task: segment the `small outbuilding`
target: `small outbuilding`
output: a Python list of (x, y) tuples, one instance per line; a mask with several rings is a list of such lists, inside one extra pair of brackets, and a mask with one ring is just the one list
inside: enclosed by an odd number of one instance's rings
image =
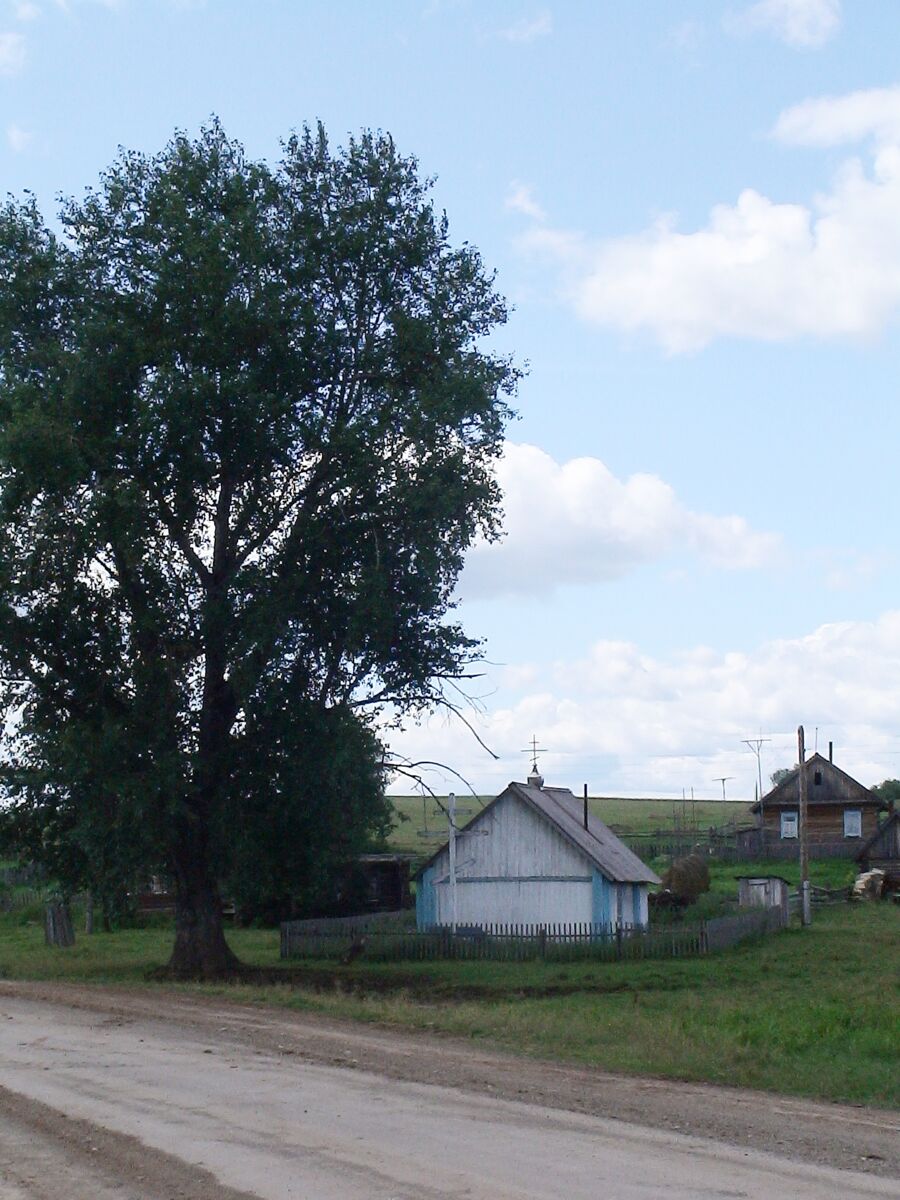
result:
[[(885, 802), (818, 752), (804, 762), (808, 810), (808, 844), (811, 857), (855, 857), (861, 845), (875, 833), (878, 825), (878, 815)], [(800, 794), (800, 767), (795, 767), (780, 783), (751, 808), (759, 820), (759, 850), (764, 857), (795, 858), (798, 854)]]
[(739, 888), (738, 902), (740, 907), (753, 907), (776, 908), (781, 910), (785, 923), (787, 923), (789, 912), (789, 881), (779, 876), (742, 875), (737, 877)]
[(520, 924), (536, 926), (588, 924), (609, 929), (646, 926), (648, 919), (648, 885), (660, 883), (658, 877), (568, 789), (544, 786), (543, 778), (534, 771), (526, 783), (513, 782), (457, 832), (455, 889), (450, 878), (450, 842), (443, 845), (418, 871), (416, 900), (417, 928), (422, 929), (453, 925), (477, 927)]

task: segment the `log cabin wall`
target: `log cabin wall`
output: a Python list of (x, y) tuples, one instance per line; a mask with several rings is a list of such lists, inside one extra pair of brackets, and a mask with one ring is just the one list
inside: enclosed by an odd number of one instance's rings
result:
[[(858, 851), (862, 843), (876, 832), (878, 824), (878, 813), (877, 808), (847, 805), (808, 806), (808, 835), (811, 843), (846, 842), (849, 849), (855, 846)], [(799, 809), (799, 802), (795, 805), (786, 804), (765, 811), (766, 842), (775, 841), (795, 841), (798, 839), (782, 839), (781, 834), (781, 811)], [(859, 836), (844, 837), (844, 811), (859, 807), (861, 818), (861, 832)]]
[[(881, 802), (872, 792), (821, 755), (815, 753), (805, 764), (808, 801), (808, 843), (813, 857), (833, 856), (854, 857), (862, 845), (877, 831)], [(762, 807), (765, 848), (773, 852), (773, 857), (789, 857), (799, 852), (799, 838), (782, 836), (782, 813), (799, 813), (799, 769), (795, 768), (788, 777), (763, 798)], [(847, 811), (860, 813), (859, 833), (848, 835), (845, 831), (845, 815)]]

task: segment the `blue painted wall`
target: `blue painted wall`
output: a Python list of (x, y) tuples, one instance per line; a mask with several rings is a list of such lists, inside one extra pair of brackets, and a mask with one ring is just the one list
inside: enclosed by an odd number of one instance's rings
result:
[(436, 923), (437, 908), (434, 882), (435, 868), (432, 866), (425, 870), (418, 881), (416, 895), (416, 922), (418, 931), (432, 928)]
[(612, 883), (595, 867), (592, 872), (593, 898), (593, 905), (592, 922), (596, 925), (610, 925), (612, 913)]

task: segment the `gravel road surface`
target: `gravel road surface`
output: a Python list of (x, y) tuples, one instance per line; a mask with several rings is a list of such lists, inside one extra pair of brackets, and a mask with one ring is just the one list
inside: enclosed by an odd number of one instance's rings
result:
[(486, 1052), (463, 1041), (402, 1033), (164, 991), (112, 990), (76, 986), (0, 983), (0, 1200), (478, 1200), (636, 1200), (721, 1198), (827, 1200), (900, 1196), (900, 1120), (896, 1113), (787, 1099), (743, 1091), (629, 1078)]

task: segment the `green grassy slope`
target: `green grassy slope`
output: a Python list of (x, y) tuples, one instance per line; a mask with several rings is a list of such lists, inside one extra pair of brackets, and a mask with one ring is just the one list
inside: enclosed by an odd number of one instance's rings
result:
[[(740, 824), (753, 822), (748, 803), (733, 801), (697, 801), (693, 808), (689, 802), (685, 807), (667, 800), (594, 797), (588, 799), (591, 811), (618, 832), (637, 834), (673, 829), (675, 823), (694, 822), (702, 830), (736, 821)], [(433, 799), (411, 796), (390, 797), (397, 816), (397, 823), (390, 840), (392, 847), (399, 851), (427, 854), (446, 839), (447, 822), (444, 796), (439, 802)], [(457, 795), (458, 821), (466, 821), (493, 797), (476, 798)]]

